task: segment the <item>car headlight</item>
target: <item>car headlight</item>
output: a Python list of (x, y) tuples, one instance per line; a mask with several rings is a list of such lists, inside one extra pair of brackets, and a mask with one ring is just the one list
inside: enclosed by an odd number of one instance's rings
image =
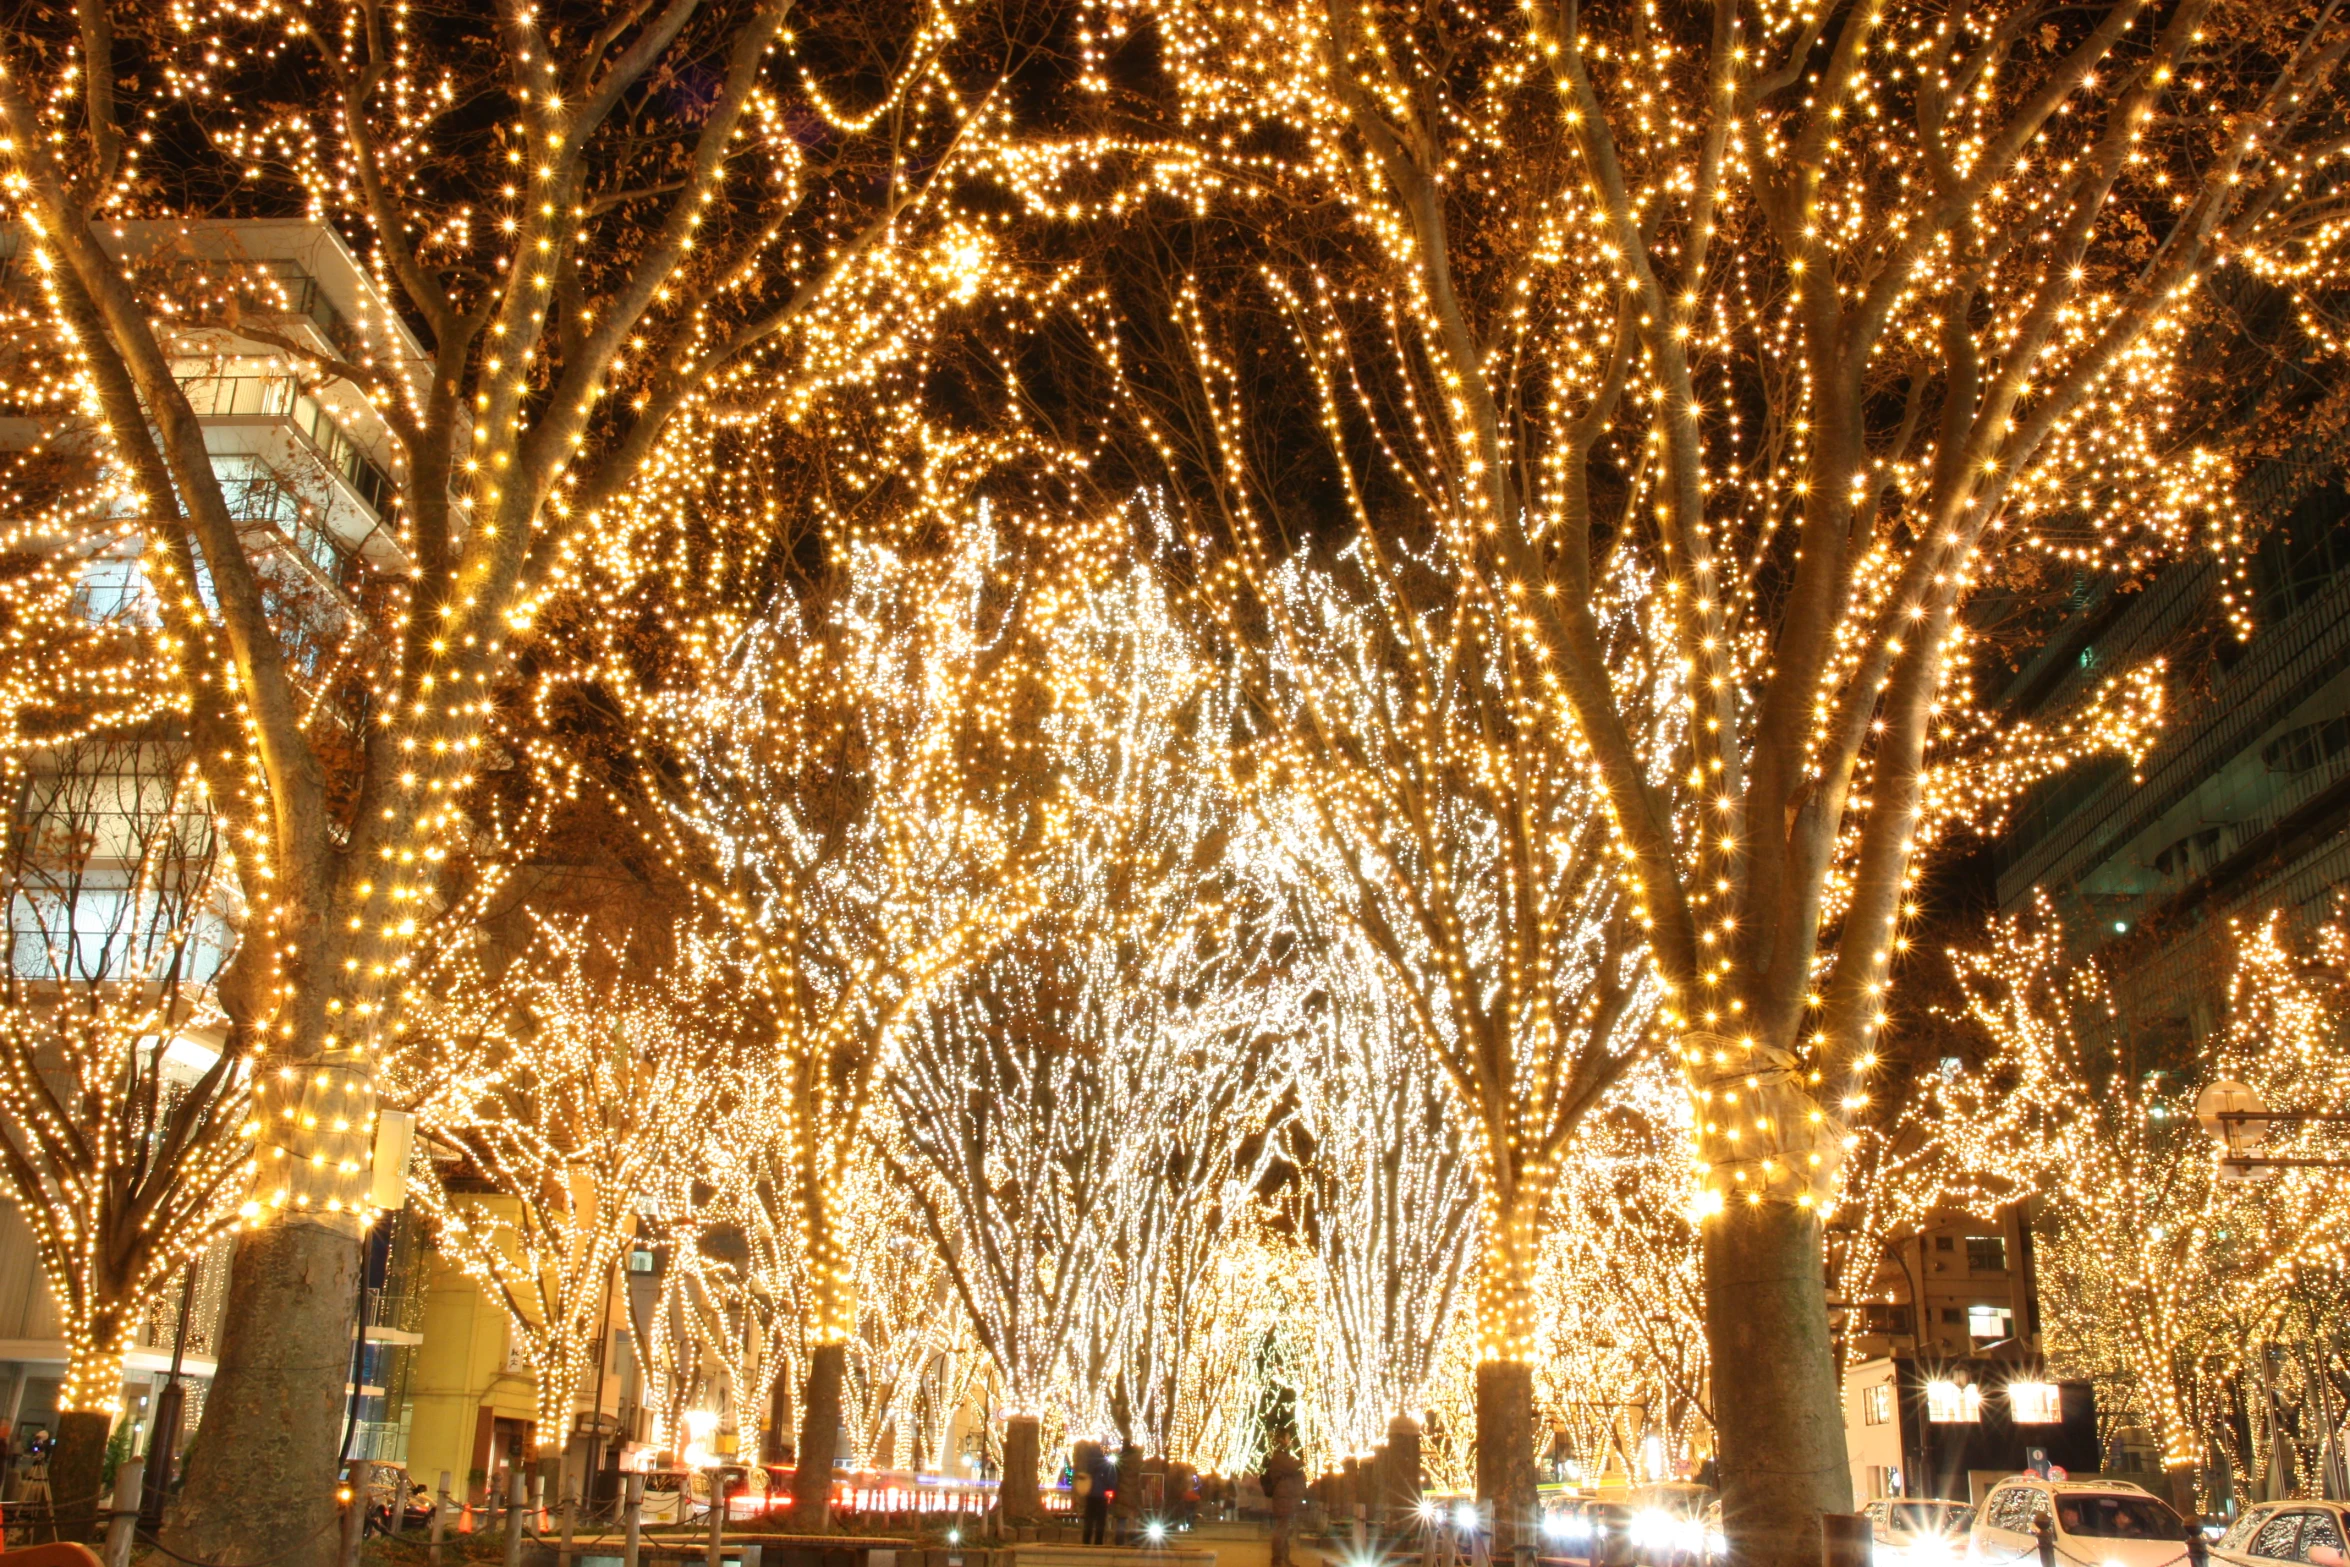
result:
[(1631, 1519), (1629, 1532), (1634, 1546), (1641, 1549), (1653, 1549), (1668, 1545), (1676, 1521), (1661, 1509), (1648, 1509), (1637, 1514)]

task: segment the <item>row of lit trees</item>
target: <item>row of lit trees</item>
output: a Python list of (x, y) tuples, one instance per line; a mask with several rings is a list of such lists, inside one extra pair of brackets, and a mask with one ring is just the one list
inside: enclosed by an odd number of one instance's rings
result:
[[(1020, 1508), (1045, 1438), (1104, 1432), (1219, 1467), (1260, 1461), (1265, 1379), (1286, 1383), (1296, 1432), (1322, 1457), (1368, 1450), (1398, 1412), (1491, 1413), (1490, 1292), (1520, 1291), (1527, 1387), (1515, 1433), (1431, 1442), (1430, 1466), (1534, 1460), (1546, 1411), (1584, 1463), (1639, 1465), (1651, 1431), (1685, 1454), (1712, 1424), (1687, 1106), (1653, 1049), (1487, 1055), (1527, 1077), (1504, 1102), (1564, 1093), (1523, 1260), (1497, 1264), (1476, 1055), (1448, 1058), (1431, 986), (1459, 1018), (1492, 1001), (1435, 954), (1449, 930), (1464, 974), (1507, 974), (1507, 811), (1493, 801), (1544, 797), (1481, 746), (1475, 649), (1441, 610), (1409, 613), (1345, 554), (1282, 563), (1282, 610), (1352, 655), (1302, 678), (1270, 636), (1250, 662), (1212, 657), (1239, 634), (1231, 617), (1191, 614), (1161, 568), (1085, 534), (1040, 541), (977, 503), (846, 551), (824, 589), (777, 592), (740, 620), (706, 619), (658, 677), (626, 686), (616, 644), (557, 683), (595, 678), (627, 704), (632, 760), (604, 776), (693, 892), (695, 904), (645, 951), (552, 916), (501, 939), (481, 916), (504, 899), (515, 845), (475, 842), (477, 881), (420, 973), (385, 1080), (426, 1134), (412, 1189), (439, 1247), (505, 1308), (539, 1385), (542, 1452), (560, 1450), (588, 1370), (609, 1352), (619, 1268), (633, 1246), (665, 1253), (665, 1293), (637, 1332), (658, 1441), (689, 1447), (688, 1410), (718, 1411), (747, 1437), (790, 1385), (806, 1421), (847, 1428), (860, 1461), (937, 1460), (983, 1355), (1009, 1421), (1004, 1460)], [(8, 1118), (32, 1146), (15, 1169), (95, 1404), (113, 1402), (125, 1349), (177, 1263), (230, 1222), (250, 1157), (249, 1071), (227, 1051), (175, 1069), (162, 1041), (211, 1028), (208, 984), (230, 941), (213, 818), (169, 745), (43, 748), (11, 874), (18, 924)], [(2229, 1299), (2238, 1340), (2256, 1343), (2311, 1270), (2333, 1267), (2339, 1184), (2309, 1173), (2254, 1208), (2219, 1185), (2179, 1106), (2137, 1114), (2131, 1072), (2084, 1054), (2077, 1015), (2104, 993), (2053, 932), (2006, 927), (1966, 971), (1994, 1052), (1978, 1076), (1926, 1078), (1926, 1097), (1871, 1146), (1847, 1210), (1878, 1235), (1944, 1202), (2063, 1198), (2050, 1268), (2091, 1300), (2120, 1255), (2101, 1215), (2135, 1236), (2152, 1302), (2106, 1355), (2180, 1463), (2211, 1438), (2185, 1412), (2219, 1329), (2177, 1326), (2192, 1302)], [(2267, 926), (2246, 943), (2231, 1030), (2210, 1063), (2292, 1100), (2332, 1103), (2333, 1004)], [(1308, 752), (1314, 737), (1440, 712), (1460, 722), (1389, 742), (1401, 777), (1463, 776), (1441, 828), (1407, 836), (1418, 802), (1376, 810), (1350, 747)], [(550, 733), (532, 736), (536, 799), (579, 789), (590, 774)], [(1641, 1016), (1636, 967), (1613, 1004), (1603, 975), (1558, 989), (1592, 1017)], [(2228, 1290), (2184, 1288), (2212, 1234), (2235, 1235)], [(135, 1206), (67, 1224), (83, 1184)], [(2245, 1211), (2186, 1225), (2191, 1189)], [(1537, 921), (1603, 942), (1602, 914)], [(1445, 850), (1427, 872), (1375, 874), (1416, 851)], [(1569, 899), (1585, 883), (1572, 860), (1546, 867)], [(94, 1100), (61, 1106), (60, 1067)], [(1550, 795), (1556, 825), (1594, 808)]]
[[(1055, 698), (1041, 651), (1082, 563), (1038, 546), (985, 561), (895, 517), (985, 533), (967, 486), (936, 481), (877, 531), (843, 494), (902, 494), (905, 477), (850, 453), (781, 504), (710, 464), (731, 428), (837, 429), (842, 405), (968, 430), (1019, 404), (1077, 436), (1052, 513), (1100, 518), (1151, 488), (1173, 534), (1164, 558), (1232, 690), (1224, 774), (1279, 847), (1206, 879), (1238, 919), (1295, 898), (1302, 929), (1375, 960), (1388, 1017), (1429, 1052), (1474, 1138), (1480, 1485), (1513, 1531), (1531, 1506), (1535, 1268), (1564, 1165), (1611, 1084), (1661, 1050), (1681, 1073), (1702, 1180), (1706, 1301), (1729, 1534), (1756, 1563), (1810, 1559), (1818, 1514), (1848, 1502), (1819, 1252), (1926, 848), (2084, 749), (2143, 741), (2131, 690), (2060, 732), (1993, 744), (1966, 698), (1969, 597), (1994, 577), (2012, 605), (2197, 544), (2233, 553), (2229, 404), (2181, 393), (2232, 327), (2208, 305), (2219, 268), (2309, 326), (2335, 280), (2336, 68), (2350, 32), (2331, 9), (2220, 3), (1691, 9), (1591, 17), (1574, 6), (1121, 3), (1055, 8), (505, 7), (473, 22), (353, 5), (162, 18), (85, 0), (0, 55), (0, 116), (31, 377), (10, 393), (101, 450), (112, 504), (69, 509), (77, 534), (135, 533), (159, 626), (136, 633), (239, 874), (246, 937), (215, 989), (258, 1127), (228, 1338), (175, 1528), (191, 1555), (324, 1535), (345, 1299), (378, 1070), (443, 867), (468, 850), (497, 697), (537, 695), (517, 645), (579, 658), (630, 734), (636, 816), (723, 929), (742, 1025), (767, 1036), (780, 1185), (805, 1255), (811, 1378), (802, 1472), (817, 1473), (844, 1388), (856, 1235), (841, 1213), (883, 1076), (920, 1006), (1036, 917), (1059, 844), (1098, 829), (1035, 761)], [(323, 653), (290, 624), (176, 372), (229, 335), (279, 352), (290, 376), (357, 389), (393, 434), (399, 555)], [(1121, 1418), (1171, 1432), (1231, 1174), (1180, 1121), (1138, 1146), (1104, 1273), (1137, 1301), (1129, 1323), (1084, 1350), (1084, 1379)], [(262, 269), (119, 221), (193, 211), (325, 218), (365, 256), (383, 299), (334, 354), (258, 323), (286, 300)], [(962, 354), (962, 304), (995, 300), (1083, 329), (1079, 355)], [(779, 591), (792, 523), (828, 507), (829, 600)], [(692, 534), (722, 497), (749, 531), (710, 550), (645, 556), (645, 541)], [(1040, 109), (1016, 127), (993, 93), (1011, 78)], [(1117, 936), (1056, 944), (1117, 965)], [(1315, 994), (1269, 945), (1267, 980)], [(1218, 1062), (1256, 1046), (1202, 1027)]]

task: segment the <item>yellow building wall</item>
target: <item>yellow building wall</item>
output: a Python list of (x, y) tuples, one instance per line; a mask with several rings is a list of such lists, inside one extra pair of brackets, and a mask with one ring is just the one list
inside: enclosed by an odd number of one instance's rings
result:
[[(431, 1486), (441, 1470), (451, 1473), (458, 1499), (477, 1494), (482, 1477), (477, 1468), (482, 1415), (527, 1422), (535, 1417), (535, 1380), (528, 1368), (508, 1371), (509, 1326), (503, 1309), (457, 1265), (435, 1253), (410, 1391), (412, 1407), (408, 1468), (415, 1481)], [(501, 1199), (484, 1198), (484, 1206), (499, 1206)]]

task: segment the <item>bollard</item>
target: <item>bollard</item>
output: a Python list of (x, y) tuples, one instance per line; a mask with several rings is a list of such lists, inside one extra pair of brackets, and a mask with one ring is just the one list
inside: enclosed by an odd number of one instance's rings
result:
[(509, 1484), (504, 1524), (504, 1567), (519, 1567), (526, 1500), (526, 1479), (519, 1466), (509, 1469)]
[(562, 1490), (563, 1494), (559, 1506), (559, 1526), (558, 1567), (573, 1567), (574, 1555), (574, 1538), (577, 1504), (566, 1474)]
[(432, 1500), (429, 1526), (428, 1567), (442, 1567), (442, 1544), (444, 1537), (452, 1476), (450, 1471), (440, 1471), (438, 1485)]
[(142, 1498), (145, 1463), (144, 1459), (131, 1459), (120, 1464), (117, 1470), (104, 1542), (106, 1567), (128, 1567)]
[(705, 1556), (705, 1567), (720, 1567), (720, 1557), (727, 1507), (723, 1476), (714, 1471), (710, 1478), (711, 1501), (709, 1532)]
[(641, 1473), (630, 1472), (623, 1479), (623, 1507), (624, 1539), (622, 1567), (639, 1567), (642, 1505), (645, 1479)]
[(1821, 1518), (1823, 1567), (1870, 1567), (1873, 1549), (1873, 1523), (1866, 1514), (1822, 1513)]
[(342, 1521), (342, 1546), (340, 1558), (345, 1567), (358, 1567), (369, 1499), (369, 1492), (374, 1464), (367, 1460), (354, 1460), (349, 1466), (349, 1499)]

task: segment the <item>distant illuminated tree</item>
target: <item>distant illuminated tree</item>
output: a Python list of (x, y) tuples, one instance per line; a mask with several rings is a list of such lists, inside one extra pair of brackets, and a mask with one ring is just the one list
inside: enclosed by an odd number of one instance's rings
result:
[(0, 892), (8, 912), (6, 968), (0, 982), (0, 1177), (26, 1221), (42, 1276), (56, 1304), (67, 1352), (50, 1491), (66, 1517), (94, 1520), (107, 1439), (121, 1408), (125, 1357), (167, 1284), (236, 1220), (253, 1154), (252, 1059), (229, 1046), (211, 983), (233, 945), (234, 882), (187, 745), (150, 733), (68, 740), (5, 769), (12, 804), (0, 853)]
[[(1652, 1058), (1627, 1075), (1594, 1112), (1563, 1169), (1545, 1230), (1538, 1284), (1537, 1393), (1549, 1422), (1567, 1435), (1567, 1456), (1595, 1477), (1615, 1458), (1633, 1481), (1673, 1478), (1672, 1463), (1712, 1449), (1709, 1365), (1704, 1334), (1702, 1260), (1693, 1208), (1696, 1190), (1689, 1154), (1689, 1104), (1667, 1062)], [(1646, 1450), (1651, 1435), (1662, 1438), (1662, 1453)]]
[(1127, 956), (1141, 1004), (1130, 1009), (1110, 1064), (1118, 1080), (1112, 1094), (1123, 1128), (1097, 1218), (1104, 1259), (1085, 1338), (1078, 1347), (1072, 1429), (1109, 1431), (1158, 1455), (1184, 1456), (1178, 1444), (1207, 1412), (1189, 1409), (1189, 1377), (1203, 1372), (1202, 1328), (1226, 1313), (1215, 1277), (1228, 1247), (1246, 1240), (1255, 1222), (1256, 1190), (1276, 1149), (1272, 1132), (1284, 1084), (1278, 1070), (1283, 1040), (1299, 1026), (1294, 1010), (1303, 1002), (1289, 940), (1262, 893), (1235, 879), (1202, 911), (1208, 916), (1155, 953), (1137, 942)]
[[(1047, 659), (1056, 698), (1040, 729), (1067, 827), (1039, 874), (1041, 913), (926, 1010), (888, 1074), (910, 1147), (942, 1202), (922, 1204), (957, 1291), (999, 1368), (1008, 1418), (1003, 1479), (1014, 1517), (1025, 1509), (1048, 1395), (1124, 1369), (1160, 1392), (1124, 1390), (1125, 1408), (1160, 1449), (1172, 1436), (1165, 1378), (1184, 1370), (1179, 1349), (1159, 1346), (1163, 1315), (1138, 1328), (1123, 1293), (1109, 1306), (1104, 1290), (1183, 1289), (1182, 1276), (1150, 1271), (1173, 1254), (1160, 1248), (1199, 1179), (1221, 1179), (1223, 1153), (1205, 1148), (1199, 1170), (1164, 1176), (1180, 1189), (1166, 1192), (1143, 1161), (1181, 1148), (1179, 1125), (1204, 1108), (1226, 1129), (1246, 1118), (1231, 1094), (1260, 1036), (1242, 1024), (1252, 1015), (1266, 1028), (1288, 994), (1268, 955), (1273, 907), (1235, 889), (1234, 805), (1216, 779), (1225, 687), (1152, 569), (1143, 564), (1091, 586), (1055, 625)], [(1083, 1430), (1104, 1411), (1060, 1409)], [(1139, 1363), (1121, 1359), (1117, 1335), (1130, 1332)], [(1125, 1272), (1128, 1256), (1144, 1257), (1141, 1274)]]
[[(782, 1139), (756, 1108), (766, 1097), (753, 1086), (731, 1126), (719, 1130), (711, 1163), (697, 1173), (716, 1190), (697, 1218), (703, 1241), (681, 1252), (679, 1305), (704, 1355), (723, 1370), (729, 1400), (727, 1426), (746, 1439), (768, 1428), (778, 1387), (796, 1383), (805, 1370), (810, 1282)], [(719, 1236), (725, 1236), (725, 1256), (712, 1255)]]
[(1226, 1219), (1186, 1300), (1189, 1312), (1183, 1339), (1184, 1358), (1175, 1369), (1172, 1414), (1165, 1452), (1205, 1472), (1236, 1476), (1261, 1471), (1270, 1447), (1266, 1416), (1275, 1405), (1286, 1410), (1301, 1456), (1310, 1466), (1342, 1457), (1320, 1390), (1311, 1261), (1282, 1215), (1255, 1201)]
[(613, 688), (659, 759), (646, 767), (644, 788), (658, 803), (648, 829), (732, 932), (728, 985), (742, 1016), (770, 1040), (760, 1078), (766, 1124), (779, 1139), (807, 1271), (808, 1375), (801, 1409), (795, 1523), (823, 1526), (850, 1339), (859, 1327), (852, 1282), (861, 1266), (842, 1206), (868, 1155), (868, 1116), (880, 1073), (921, 1006), (1034, 912), (1036, 870), (1057, 833), (1047, 785), (1025, 750), (1039, 705), (1036, 650), (1046, 613), (1015, 569), (1036, 564), (982, 511), (944, 516), (935, 546), (851, 539), (837, 571), (815, 590), (714, 606), (648, 684), (618, 666)]
[(1436, 1359), (1463, 1306), (1479, 1202), (1474, 1142), (1449, 1086), (1402, 1010), (1384, 995), (1375, 961), (1343, 937), (1330, 940), (1320, 966), (1331, 987), (1297, 1046), (1293, 1159), (1298, 1163), (1296, 1214), (1314, 1304), (1315, 1390), (1335, 1456), (1367, 1453), (1386, 1441), (1393, 1417), (1419, 1412)]
[[(2046, 1340), (2055, 1363), (2100, 1372), (2145, 1420), (2180, 1500), (2191, 1503), (2193, 1472), (2234, 1402), (2205, 1379), (2208, 1364), (2242, 1377), (2247, 1347), (2265, 1343), (2310, 1278), (2340, 1286), (2344, 1268), (2339, 1238), (2350, 1219), (2350, 1186), (2339, 1170), (2294, 1166), (2245, 1183), (2221, 1179), (2214, 1140), (2193, 1119), (2194, 1096), (2209, 1081), (2247, 1081), (2280, 1108), (2337, 1108), (2350, 1100), (2350, 1065), (2338, 1043), (2345, 1010), (2340, 977), (2350, 971), (2350, 931), (2328, 923), (2297, 953), (2277, 915), (2240, 928), (2225, 1031), (2185, 1054), (2163, 1051), (2099, 963), (2068, 951), (2062, 926), (2044, 903), (2029, 916), (1997, 921), (1986, 949), (1956, 954), (1970, 1018), (1988, 1034), (1992, 1051), (1973, 1068), (1933, 1079), (1916, 1119), (1950, 1164), (1952, 1184), (1970, 1183), (1983, 1207), (2044, 1193), (2050, 1230), (2039, 1248)], [(2263, 1151), (2281, 1158), (2344, 1158), (2350, 1140), (2328, 1123), (2274, 1127)]]
[(841, 1204), (850, 1240), (846, 1254), (852, 1259), (855, 1323), (846, 1343), (842, 1409), (854, 1467), (900, 1469), (911, 1467), (926, 1373), (964, 1330), (940, 1255), (929, 1234), (907, 1209), (904, 1194), (879, 1158), (869, 1154), (855, 1162)]
[(1002, 1484), (1006, 1519), (1018, 1522), (1032, 1515), (1046, 1399), (1094, 1302), (1093, 1275), (1099, 1264), (1099, 1215), (1122, 1127), (1111, 1098), (1112, 1076), (1103, 1055), (1117, 1045), (1086, 1026), (1085, 1008), (1102, 1013), (1100, 999), (1082, 994), (1084, 954), (1068, 951), (1066, 920), (1049, 914), (1033, 921), (928, 1008), (887, 1076), (912, 1167), (902, 1178), (958, 1300), (1001, 1380), (1007, 1426)]
[[(1242, 680), (1251, 697), (1250, 732), (1235, 765), (1282, 875), (1366, 958), (1383, 1007), (1440, 1069), (1468, 1141), (1477, 1194), (1478, 1493), (1505, 1498), (1500, 1528), (1533, 1497), (1535, 1288), (1543, 1217), (1580, 1122), (1646, 1048), (1655, 999), (1638, 923), (1621, 890), (1605, 804), (1569, 720), (1540, 710), (1536, 664), (1511, 636), (1511, 610), (1444, 537), (1409, 540), (1364, 529), (1337, 550), (1310, 549), (1276, 563), (1259, 533), (1242, 532), (1241, 555), (1268, 628)], [(1610, 615), (1622, 650), (1612, 672), (1651, 713), (1645, 730), (1665, 753), (1673, 745), (1676, 681), (1644, 660), (1632, 631), (1638, 601), (1629, 583)], [(1332, 409), (1343, 371), (1319, 364)], [(1235, 644), (1257, 644), (1245, 625), (1234, 625)]]
[(710, 1131), (728, 1113), (736, 1086), (722, 1023), (701, 1009), (702, 975), (690, 954), (647, 981), (626, 974), (626, 955), (593, 939), (583, 922), (545, 921), (526, 948), (499, 966), (475, 944), (446, 950), (416, 998), (406, 1046), (393, 1062), (388, 1086), (414, 1106), (421, 1132), (461, 1156), (449, 1171), (423, 1160), (411, 1191), (442, 1255), (454, 1261), (503, 1309), (535, 1381), (537, 1454), (551, 1466), (559, 1463), (571, 1433), (578, 1395), (610, 1332), (619, 1280), (643, 1205), (675, 1192), (677, 1170), (707, 1168)]

